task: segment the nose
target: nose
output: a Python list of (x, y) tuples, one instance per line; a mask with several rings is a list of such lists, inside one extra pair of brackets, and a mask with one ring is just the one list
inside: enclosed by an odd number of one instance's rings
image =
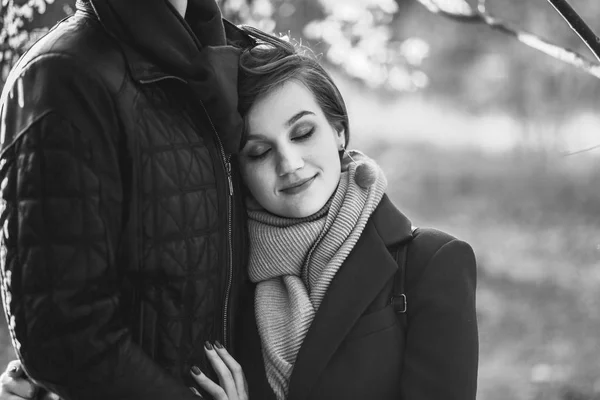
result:
[(304, 162), (302, 156), (299, 151), (289, 147), (280, 150), (277, 155), (277, 175), (282, 176), (292, 173), (304, 167)]

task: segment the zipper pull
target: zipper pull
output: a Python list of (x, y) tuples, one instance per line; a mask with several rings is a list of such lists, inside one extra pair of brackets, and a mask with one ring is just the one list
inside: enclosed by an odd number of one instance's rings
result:
[(227, 177), (229, 186), (229, 192), (230, 196), (233, 196), (233, 189), (232, 174), (232, 170), (231, 163), (227, 160), (225, 164), (226, 166)]

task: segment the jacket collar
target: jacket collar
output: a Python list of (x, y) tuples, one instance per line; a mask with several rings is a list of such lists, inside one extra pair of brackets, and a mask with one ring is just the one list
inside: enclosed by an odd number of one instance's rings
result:
[(412, 225), (410, 220), (401, 212), (396, 208), (387, 195), (384, 195), (379, 205), (371, 217), (371, 221), (375, 226), (380, 237), (386, 247), (390, 248), (412, 238)]
[[(162, 79), (167, 77), (182, 78), (162, 68), (155, 62), (122, 40), (112, 27), (108, 18), (103, 18), (100, 11), (93, 6), (93, 0), (76, 0), (76, 7), (77, 14), (82, 16), (100, 21), (106, 31), (118, 41), (123, 52), (130, 70), (133, 79), (139, 82), (145, 82)], [(227, 44), (239, 48), (247, 48), (255, 45), (255, 41), (243, 31), (226, 19), (222, 19)], [(190, 29), (186, 22), (182, 21), (182, 27)]]
[[(189, 0), (186, 21), (166, 0), (89, 0), (95, 14), (105, 30), (121, 44), (129, 65), (132, 77), (140, 83), (150, 83), (169, 78), (174, 78), (186, 84), (191, 102), (204, 110), (210, 121), (209, 125), (218, 141), (220, 149), (224, 156), (237, 153), (240, 149), (243, 121), (238, 110), (238, 91), (237, 85), (240, 48), (227, 45), (224, 22), (215, 0)], [(228, 24), (228, 30), (234, 35), (238, 32)]]
[(388, 249), (411, 238), (411, 223), (391, 202), (388, 197), (384, 196), (365, 228), (359, 240), (332, 282), (310, 328), (298, 354), (290, 382), (288, 400), (307, 400), (315, 384), (330, 360), (354, 325), (374, 299), (397, 271), (397, 265)]

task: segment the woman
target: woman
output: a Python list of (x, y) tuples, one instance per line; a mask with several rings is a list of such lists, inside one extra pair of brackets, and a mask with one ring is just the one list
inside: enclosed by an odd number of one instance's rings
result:
[[(244, 342), (239, 345), (238, 363), (220, 344), (206, 344), (206, 352), (220, 379), (219, 384), (210, 381), (196, 366), (191, 371), (199, 386), (218, 399), (329, 399), (475, 399), (478, 356), (478, 345), (475, 303), (476, 260), (469, 245), (437, 230), (418, 230), (414, 234), (409, 220), (396, 209), (385, 194), (387, 182), (379, 166), (362, 154), (345, 152), (349, 137), (348, 117), (343, 99), (329, 76), (314, 59), (290, 43), (247, 27), (247, 31), (259, 44), (245, 51), (240, 59), (239, 110), (245, 121), (244, 143), (237, 160), (248, 192), (250, 253), (248, 271), (255, 288), (254, 302), (249, 301), (241, 327)], [(395, 283), (400, 279), (406, 288), (406, 320), (391, 303)], [(25, 397), (23, 379), (5, 378), (2, 389)], [(407, 249), (405, 277), (396, 277), (399, 265), (393, 255)]]

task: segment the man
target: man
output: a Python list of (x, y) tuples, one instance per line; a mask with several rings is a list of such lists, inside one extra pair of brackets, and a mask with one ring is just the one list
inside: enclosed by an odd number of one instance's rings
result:
[(235, 353), (232, 334), (245, 260), (244, 217), (237, 174), (232, 172), (230, 156), (238, 149), (242, 122), (237, 112), (237, 47), (247, 45), (249, 39), (222, 18), (214, 0), (78, 0), (76, 14), (63, 21), (28, 51), (11, 73), (4, 88), (1, 105), (2, 257), (2, 295), (13, 343), (28, 376), (65, 399), (194, 399), (190, 369), (194, 364), (209, 372), (203, 350), (204, 342), (218, 340)]

